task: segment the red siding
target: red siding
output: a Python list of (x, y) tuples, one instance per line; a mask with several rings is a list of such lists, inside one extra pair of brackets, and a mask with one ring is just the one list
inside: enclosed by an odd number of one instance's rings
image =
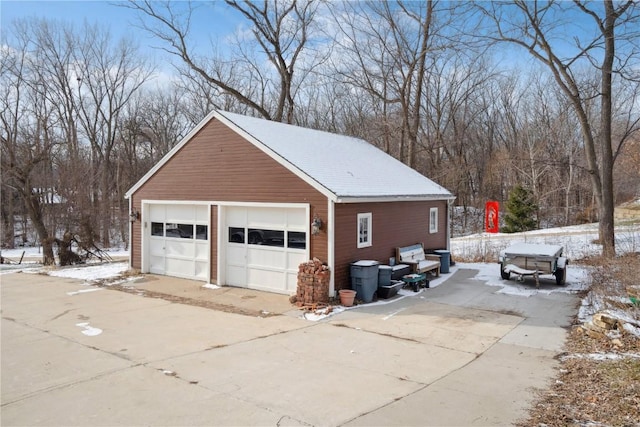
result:
[[(310, 203), (310, 217), (317, 215), (325, 221), (327, 217), (327, 199), (322, 194), (223, 124), (214, 119), (205, 126), (147, 181), (132, 196), (133, 207), (140, 210), (142, 200), (238, 201), (243, 202), (301, 203)], [(327, 261), (327, 234), (322, 232), (316, 236), (311, 236), (310, 256)], [(133, 230), (131, 250), (133, 267), (141, 267), (140, 245), (141, 241), (141, 222), (135, 222), (133, 226)], [(212, 223), (212, 252), (211, 265), (212, 278), (216, 277), (215, 241), (213, 239), (216, 223)], [(214, 209), (212, 220), (218, 211)]]
[[(426, 250), (441, 249), (446, 248), (447, 238), (447, 201), (436, 201), (432, 202), (401, 202), (340, 204), (336, 205), (335, 214), (336, 229), (335, 258), (335, 289), (350, 288), (349, 267), (350, 263), (359, 260), (376, 260), (383, 264), (387, 264), (390, 257), (395, 256), (395, 248), (422, 242)], [(364, 248), (357, 248), (357, 213), (372, 213), (372, 246)], [(430, 234), (429, 229), (430, 208), (438, 206), (438, 233)]]

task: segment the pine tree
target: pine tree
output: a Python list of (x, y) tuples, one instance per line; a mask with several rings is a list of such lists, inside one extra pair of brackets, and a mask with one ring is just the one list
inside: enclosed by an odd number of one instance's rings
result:
[(532, 191), (520, 185), (516, 185), (509, 194), (509, 198), (506, 204), (507, 213), (504, 218), (506, 226), (501, 230), (506, 233), (512, 233), (531, 230), (536, 228), (537, 223), (535, 215), (538, 209), (538, 207), (534, 200)]

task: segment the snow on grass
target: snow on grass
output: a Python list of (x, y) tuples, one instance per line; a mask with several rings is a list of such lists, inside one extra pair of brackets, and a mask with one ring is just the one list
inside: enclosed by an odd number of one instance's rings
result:
[[(517, 242), (560, 245), (564, 247), (563, 255), (572, 260), (578, 260), (583, 258), (600, 254), (602, 249), (601, 245), (594, 243), (598, 238), (598, 223), (537, 230), (518, 233), (481, 233), (467, 236), (451, 238), (451, 254), (459, 259), (470, 260), (497, 261), (500, 251)], [(640, 224), (630, 225), (617, 226), (615, 231), (616, 241), (616, 249), (619, 254), (640, 252)]]
[(128, 262), (119, 262), (117, 263), (110, 263), (95, 265), (90, 265), (78, 267), (66, 268), (48, 271), (49, 275), (57, 277), (71, 278), (89, 281), (94, 281), (119, 277), (130, 268), (129, 267)]

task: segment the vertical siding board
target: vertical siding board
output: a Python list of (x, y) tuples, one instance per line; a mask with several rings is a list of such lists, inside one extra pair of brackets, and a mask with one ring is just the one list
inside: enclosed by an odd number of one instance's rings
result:
[[(447, 234), (446, 225), (447, 205), (446, 201), (431, 201), (429, 202), (399, 202), (348, 204), (336, 204), (335, 280), (336, 289), (346, 288), (350, 287), (349, 268), (350, 263), (358, 260), (367, 259), (377, 260), (381, 263), (386, 264), (389, 258), (395, 256), (395, 247), (404, 246), (422, 242), (426, 250), (442, 249), (446, 247), (446, 240)], [(372, 246), (365, 248), (357, 248), (357, 214), (372, 212)], [(431, 207), (438, 207), (439, 223), (438, 233), (429, 234), (429, 212)]]

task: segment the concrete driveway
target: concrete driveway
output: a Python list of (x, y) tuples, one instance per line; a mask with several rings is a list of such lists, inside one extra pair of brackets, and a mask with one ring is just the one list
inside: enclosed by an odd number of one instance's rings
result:
[(507, 425), (524, 416), (537, 388), (546, 388), (555, 372), (555, 354), (559, 353), (578, 301), (575, 295), (556, 293), (525, 298), (494, 293), (496, 289), (474, 279), (473, 270), (459, 270), (440, 286), (390, 304), (363, 306), (314, 323), (300, 318), (297, 312), (265, 317), (238, 314), (105, 289), (88, 292), (77, 280), (21, 273), (0, 275), (2, 303), (1, 425), (277, 425), (281, 426), (396, 425)]

